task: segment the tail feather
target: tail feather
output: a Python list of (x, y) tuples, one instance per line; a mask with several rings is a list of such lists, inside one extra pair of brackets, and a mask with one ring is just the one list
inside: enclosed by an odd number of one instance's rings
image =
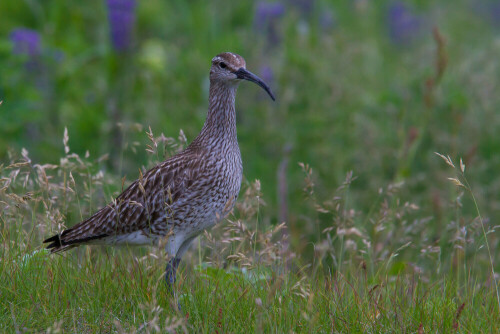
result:
[(109, 236), (110, 232), (106, 225), (106, 224), (110, 219), (114, 219), (114, 211), (108, 205), (89, 218), (62, 232), (44, 240), (44, 243), (48, 243), (46, 248), (51, 250), (52, 253), (61, 252), (91, 241), (104, 238)]
[(43, 243), (50, 243), (50, 244), (46, 246), (46, 249), (58, 248), (62, 246), (62, 245), (59, 234), (57, 234), (53, 236), (44, 240)]
[(75, 239), (65, 241), (64, 238), (65, 234), (66, 234), (72, 230), (70, 229), (64, 231), (60, 234), (57, 234), (43, 241), (43, 243), (49, 243), (45, 248), (51, 250), (51, 253), (55, 253), (65, 251), (90, 241), (104, 238), (108, 236), (107, 234), (103, 234)]
[(43, 241), (43, 243), (51, 243), (45, 247), (49, 250), (52, 252), (50, 253), (56, 253), (65, 251), (70, 249), (74, 247), (76, 247), (76, 245), (67, 245), (69, 246), (63, 245), (61, 238), (61, 234), (57, 234)]

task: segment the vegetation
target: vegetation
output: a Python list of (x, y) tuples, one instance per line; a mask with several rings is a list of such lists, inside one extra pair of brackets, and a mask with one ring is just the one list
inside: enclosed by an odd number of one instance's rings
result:
[[(3, 246), (0, 255), (0, 331), (5, 332), (263, 332), (500, 332), (499, 229), (499, 117), (495, 116), (500, 105), (498, 53), (498, 4), (486, 1), (480, 6), (467, 1), (374, 2), (285, 1), (281, 2), (159, 1), (108, 0), (90, 1), (1, 2), (0, 41), (0, 117), (0, 235)], [(276, 93), (277, 103), (272, 103), (257, 89), (244, 83), (237, 100), (238, 132), (246, 180), (236, 208), (227, 220), (202, 236), (184, 259), (173, 296), (166, 291), (163, 276), (167, 258), (163, 248), (111, 248), (84, 247), (59, 255), (49, 255), (40, 244), (45, 237), (74, 224), (108, 202), (144, 170), (183, 148), (198, 132), (206, 116), (209, 60), (217, 53), (230, 50), (245, 56), (247, 67), (265, 79)]]

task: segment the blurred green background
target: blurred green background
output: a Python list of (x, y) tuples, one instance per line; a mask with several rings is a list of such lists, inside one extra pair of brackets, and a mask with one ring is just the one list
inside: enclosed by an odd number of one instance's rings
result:
[[(409, 201), (419, 207), (401, 217), (396, 217), (389, 223), (409, 228), (388, 236), (381, 245), (421, 238), (424, 245), (454, 246), (446, 242), (456, 237), (457, 226), (474, 226), (477, 213), (469, 200), (446, 179), (455, 174), (434, 152), (449, 154), (457, 164), (460, 156), (467, 167), (466, 172), (489, 231), (494, 231), (500, 217), (500, 179), (497, 175), (500, 165), (500, 94), (498, 90), (500, 75), (500, 1), (323, 1), (319, 0), (257, 1), (135, 1), (131, 0), (37, 1), (0, 1), (0, 126), (0, 161), (8, 161), (26, 147), (34, 163), (55, 163), (64, 155), (63, 132), (67, 126), (71, 151), (94, 160), (108, 153), (110, 158), (100, 160), (96, 168), (131, 181), (137, 177), (139, 168), (152, 166), (145, 150), (148, 140), (145, 132), (150, 126), (154, 134), (177, 137), (181, 128), (190, 142), (200, 130), (206, 117), (209, 67), (212, 56), (228, 50), (245, 56), (248, 69), (262, 77), (273, 89), (278, 100), (274, 103), (258, 87), (243, 82), (237, 97), (238, 134), (246, 179), (260, 179), (266, 204), (260, 214), (264, 222), (271, 225), (286, 219), (297, 251), (308, 247), (326, 227), (335, 225), (339, 218), (333, 210), (316, 210), (315, 204), (335, 201), (335, 189), (343, 184), (347, 173), (352, 170), (355, 177), (343, 202), (345, 222), (372, 237), (378, 231), (372, 230), (384, 191), (398, 190), (397, 198), (383, 205), (397, 207)], [(304, 173), (297, 162), (308, 163), (313, 169), (314, 194), (307, 195)], [(498, 232), (490, 234), (493, 250), (499, 246)]]

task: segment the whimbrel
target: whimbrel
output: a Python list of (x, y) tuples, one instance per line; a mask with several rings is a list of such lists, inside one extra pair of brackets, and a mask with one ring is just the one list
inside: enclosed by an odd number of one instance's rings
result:
[(240, 189), (242, 177), (242, 162), (237, 138), (235, 104), (235, 97), (238, 84), (243, 80), (254, 82), (263, 88), (274, 101), (274, 96), (267, 84), (246, 69), (245, 60), (237, 54), (226, 52), (218, 55), (212, 59), (210, 74), (209, 107), (207, 117), (201, 132), (185, 150), (149, 170), (139, 179), (135, 181), (112, 202), (87, 219), (64, 231), (45, 240), (52, 252), (60, 252), (84, 244), (96, 244), (115, 245), (120, 244), (155, 245), (163, 238), (167, 239), (166, 250), (170, 257), (166, 270), (165, 278), (169, 287), (175, 282), (177, 266), (192, 240), (204, 230), (213, 226), (229, 213), (234, 205)]

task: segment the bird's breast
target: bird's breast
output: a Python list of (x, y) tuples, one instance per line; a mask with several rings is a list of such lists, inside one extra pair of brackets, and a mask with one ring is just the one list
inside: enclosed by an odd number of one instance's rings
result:
[(183, 197), (178, 203), (178, 207), (176, 220), (180, 222), (178, 229), (186, 229), (186, 235), (197, 234), (221, 221), (233, 208), (240, 190), (242, 179), (242, 164), (239, 149), (228, 152), (222, 154), (218, 153), (207, 156), (204, 164), (198, 174), (198, 179), (194, 181)]

